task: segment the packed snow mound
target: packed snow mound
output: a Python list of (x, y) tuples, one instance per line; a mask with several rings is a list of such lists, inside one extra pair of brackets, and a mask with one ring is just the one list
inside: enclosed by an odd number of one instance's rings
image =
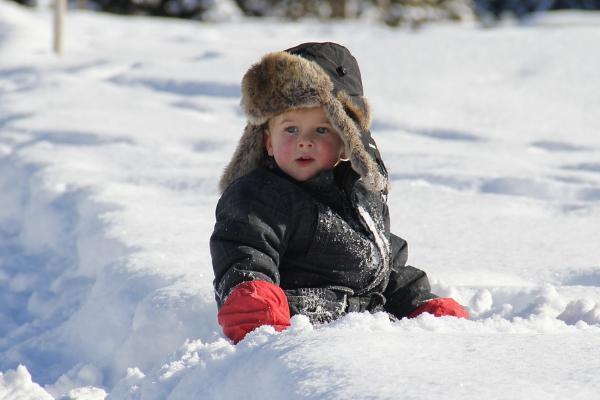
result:
[[(578, 25), (577, 14), (555, 14), (550, 21), (486, 30), (473, 26), (434, 26), (415, 32), (372, 25), (366, 21), (298, 24), (248, 20), (218, 25), (135, 17), (127, 18), (73, 10), (67, 16), (65, 54), (61, 59), (49, 52), (50, 13), (0, 1), (0, 369), (0, 400), (59, 399), (344, 399), (439, 398), (464, 400), (495, 397), (539, 399), (563, 398), (592, 399), (600, 390), (598, 379), (600, 335), (600, 166), (600, 120), (595, 117), (600, 98), (600, 56), (595, 51), (600, 35), (591, 13)], [(219, 176), (244, 128), (244, 118), (239, 106), (239, 82), (246, 69), (268, 51), (285, 49), (303, 41), (343, 42), (357, 57), (373, 112), (373, 132), (390, 173), (392, 189), (389, 200), (393, 232), (409, 240), (410, 263), (427, 271), (438, 295), (452, 297), (469, 308), (472, 320), (424, 316), (411, 320), (391, 321), (386, 314), (351, 314), (326, 326), (313, 326), (302, 316), (293, 317), (291, 329), (280, 333), (262, 326), (235, 347), (223, 336), (217, 323), (208, 242), (213, 226)]]
[[(494, 365), (499, 370), (506, 369), (493, 390), (500, 390), (508, 398), (518, 397), (523, 388), (519, 383), (536, 387), (546, 386), (542, 394), (568, 393), (580, 389), (568, 382), (557, 382), (547, 385), (545, 371), (531, 373), (543, 358), (553, 363), (563, 361), (576, 364), (581, 355), (572, 352), (582, 339), (598, 343), (600, 328), (584, 324), (569, 326), (552, 318), (516, 319), (513, 323), (501, 318), (478, 321), (466, 321), (448, 317), (439, 319), (426, 314), (413, 321), (405, 320), (393, 323), (385, 313), (371, 314), (351, 314), (331, 324), (315, 329), (304, 316), (293, 317), (291, 329), (277, 334), (273, 328), (266, 326), (253, 331), (237, 347), (222, 339), (208, 343), (198, 340), (185, 343), (169, 361), (146, 376), (133, 372), (115, 388), (109, 399), (149, 399), (230, 398), (241, 394), (250, 399), (294, 399), (317, 398), (321, 399), (418, 397), (424, 393), (429, 397), (458, 398), (467, 395), (474, 385), (472, 377), (480, 374), (481, 365)], [(565, 334), (564, 347), (551, 356), (544, 355), (538, 346), (527, 346), (533, 338), (544, 333)], [(520, 349), (520, 353), (509, 358), (501, 354), (506, 351), (505, 340)], [(460, 393), (450, 394), (444, 386), (431, 383), (439, 381), (461, 386)], [(464, 362), (464, 350), (478, 355), (475, 363)], [(409, 364), (411, 368), (396, 367), (400, 359)], [(247, 370), (260, 369), (260, 374), (249, 374)], [(583, 394), (590, 395), (594, 389), (583, 389)], [(502, 344), (497, 343), (499, 335), (503, 337)], [(593, 355), (587, 355), (588, 361), (592, 362)], [(520, 362), (511, 367), (516, 357)], [(584, 366), (579, 372), (589, 373)]]
[(33, 382), (30, 374), (25, 366), (20, 365), (14, 370), (9, 370), (4, 373), (0, 372), (0, 391), (1, 399), (44, 400), (53, 400), (54, 398), (50, 395), (41, 387), (37, 384)]

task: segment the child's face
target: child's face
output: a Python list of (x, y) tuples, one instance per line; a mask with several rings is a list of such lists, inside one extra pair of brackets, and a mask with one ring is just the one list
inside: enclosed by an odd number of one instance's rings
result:
[(339, 135), (331, 125), (322, 107), (313, 107), (287, 111), (270, 119), (268, 125), (265, 138), (265, 144), (268, 154), (274, 158), (278, 166), (286, 173), (298, 181), (305, 181), (315, 176), (322, 171), (331, 169), (344, 157), (344, 145)]

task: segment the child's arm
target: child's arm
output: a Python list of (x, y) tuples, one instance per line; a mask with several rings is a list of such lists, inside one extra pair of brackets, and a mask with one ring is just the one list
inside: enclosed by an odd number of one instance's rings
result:
[(271, 190), (260, 181), (245, 180), (233, 184), (222, 196), (217, 206), (215, 227), (210, 240), (210, 246), (215, 276), (214, 285), (219, 310), (218, 319), (226, 335), (236, 343), (247, 333), (261, 325), (271, 325), (280, 330), (289, 325), (289, 308), (285, 294), (279, 287), (279, 258), (287, 246), (287, 232), (294, 215), (285, 195)]
[(438, 316), (450, 315), (459, 317), (468, 318), (468, 312), (452, 298), (440, 298), (431, 292), (431, 288), (426, 273), (414, 267), (405, 265), (408, 253), (407, 242), (391, 233), (392, 262), (390, 279), (384, 294), (387, 300), (385, 309), (398, 318), (408, 317), (413, 318), (425, 312)]

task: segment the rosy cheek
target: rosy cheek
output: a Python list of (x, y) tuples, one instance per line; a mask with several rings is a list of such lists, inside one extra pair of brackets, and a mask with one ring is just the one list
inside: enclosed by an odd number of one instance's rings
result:
[(294, 138), (289, 136), (287, 138), (286, 136), (282, 142), (283, 148), (284, 146), (287, 151), (291, 151), (295, 145)]

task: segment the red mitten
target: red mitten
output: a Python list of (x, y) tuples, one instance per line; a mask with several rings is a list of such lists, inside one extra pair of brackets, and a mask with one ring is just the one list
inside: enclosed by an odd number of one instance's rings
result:
[(408, 316), (409, 318), (413, 318), (423, 313), (430, 313), (437, 317), (446, 316), (454, 316), (460, 318), (468, 318), (469, 314), (467, 310), (452, 298), (437, 298), (428, 301), (420, 306), (410, 314)]
[(234, 288), (218, 312), (218, 322), (222, 327), (225, 335), (236, 343), (242, 340), (246, 334), (263, 325), (272, 325), (278, 332), (286, 329), (290, 324), (290, 315), (287, 297), (281, 288), (271, 283), (263, 281), (250, 281), (241, 283)]

